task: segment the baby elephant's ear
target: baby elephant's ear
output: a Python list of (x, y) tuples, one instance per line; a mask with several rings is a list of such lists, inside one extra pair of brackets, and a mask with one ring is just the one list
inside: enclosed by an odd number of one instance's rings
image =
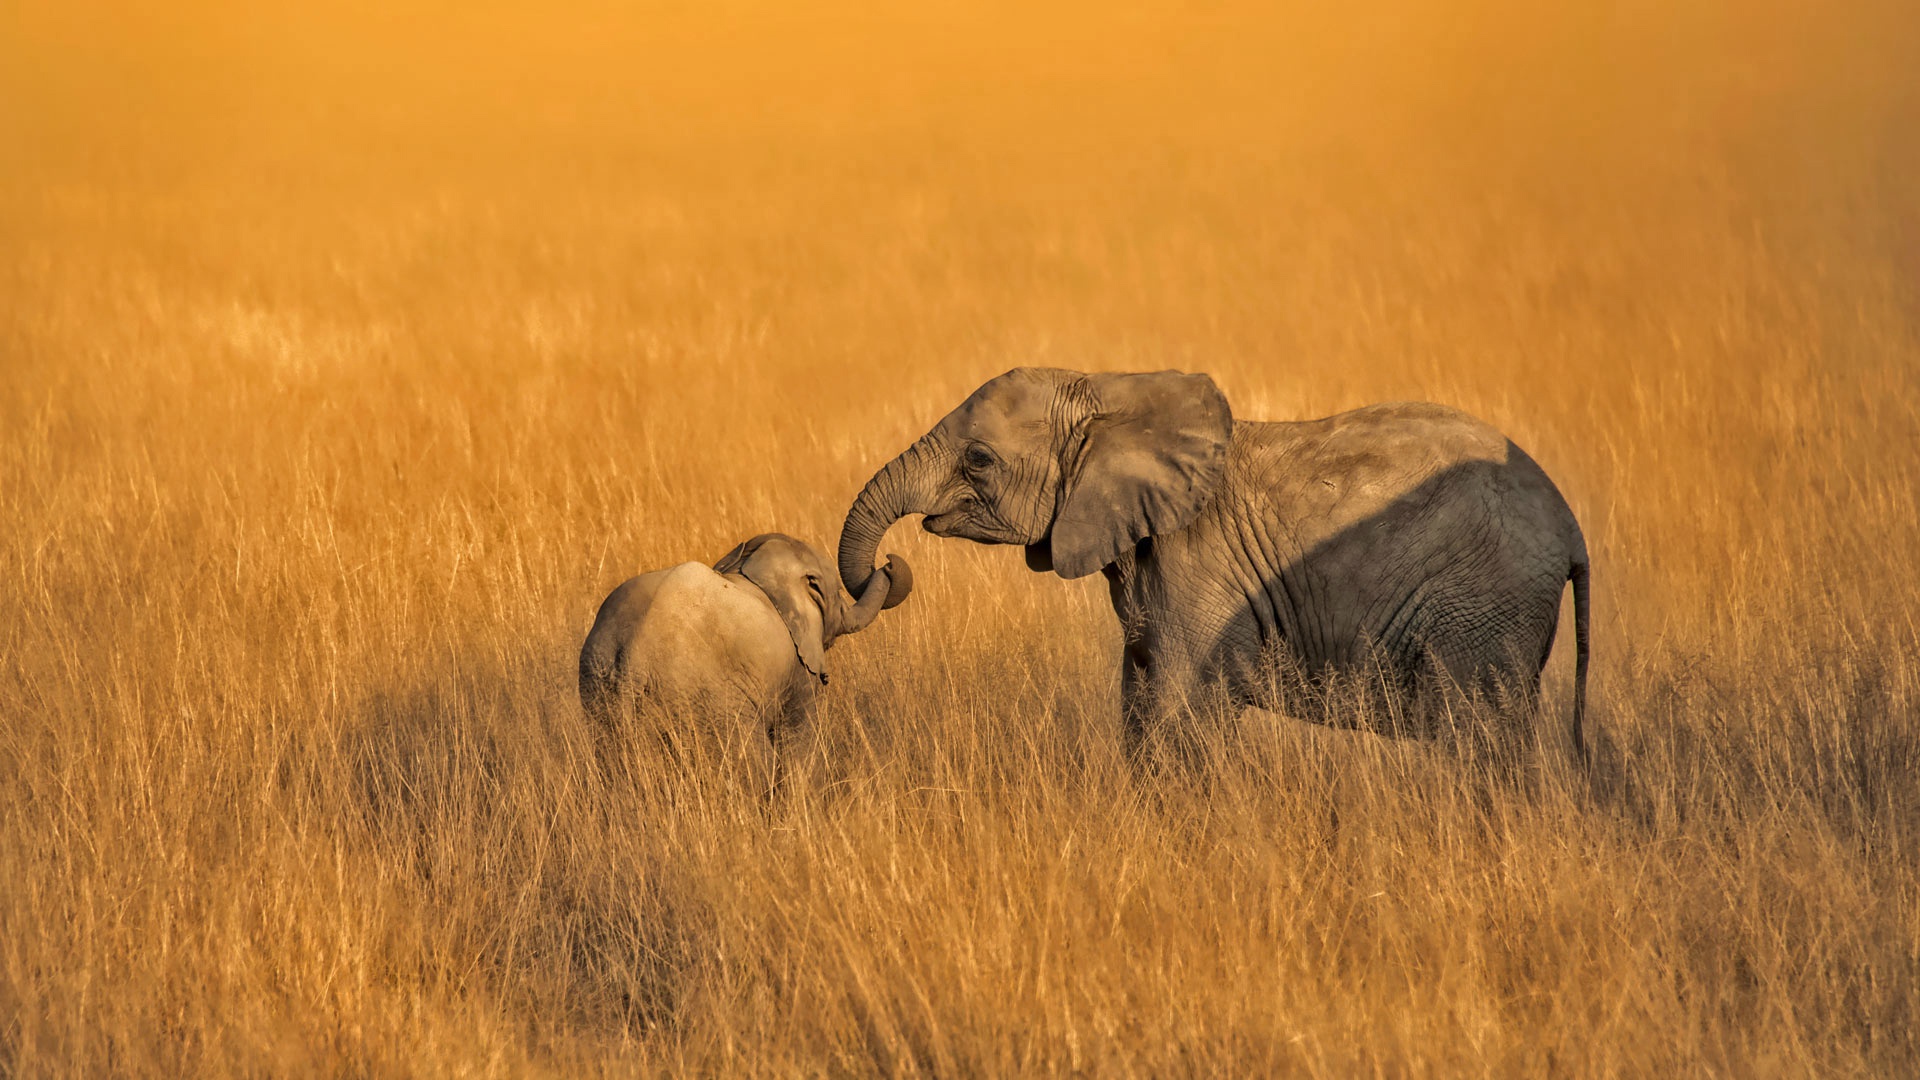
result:
[(736, 546), (713, 565), (715, 571), (722, 574), (741, 573), (741, 569), (748, 558), (758, 551), (764, 537), (754, 537)]
[[(781, 545), (765, 545), (747, 555), (736, 572), (752, 581), (770, 600), (785, 626), (796, 654), (809, 673), (824, 684), (828, 674), (824, 653), (825, 622), (821, 594), (810, 586), (806, 566)], [(838, 587), (822, 583), (817, 588)]]
[(1233, 420), (1226, 400), (1208, 375), (1165, 371), (1156, 373), (1091, 375), (1086, 378), (1095, 405), (1084, 425), (1083, 443), (1063, 471), (1061, 504), (1051, 529), (1052, 568), (1063, 578), (1080, 578), (1118, 559), (1144, 537), (1183, 529), (1214, 495), (1223, 472)]

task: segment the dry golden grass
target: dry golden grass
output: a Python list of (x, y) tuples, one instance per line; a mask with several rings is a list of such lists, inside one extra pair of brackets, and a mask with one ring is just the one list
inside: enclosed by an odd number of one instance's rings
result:
[[(252, 9), (15, 10), (0, 33), (0, 883), (0, 1073), (27, 1075), (1147, 1074), (1911, 1074), (1920, 1067), (1920, 452), (1920, 20), (1906, 4), (1630, 3), (1578, 18), (1501, 0), (1247, 14), (1229, 7), (1036, 14), (1013, 5), (771, 11), (745, 1), (706, 8), (268, 15)], [(1100, 585), (1027, 575), (1016, 552), (894, 534), (919, 574), (914, 599), (835, 652), (838, 674), (788, 795), (768, 813), (720, 790), (595, 772), (573, 690), (573, 659), (593, 608), (616, 580), (779, 528), (828, 545), (859, 482), (985, 377), (1024, 364), (1211, 371), (1243, 417), (1302, 418), (1381, 398), (1435, 398), (1494, 420), (1548, 468), (1581, 516), (1596, 558), (1595, 721), (1608, 743), (1591, 783), (1548, 746), (1514, 761), (1307, 728), (1260, 713), (1204, 726), (1182, 762), (1136, 777), (1117, 757), (1115, 628)], [(1549, 714), (1567, 715), (1566, 648), (1548, 670)]]

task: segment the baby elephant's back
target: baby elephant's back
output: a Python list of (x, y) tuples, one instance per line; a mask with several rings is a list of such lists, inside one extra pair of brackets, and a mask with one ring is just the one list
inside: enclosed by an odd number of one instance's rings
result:
[(757, 711), (772, 706), (786, 687), (797, 661), (785, 626), (766, 597), (750, 583), (722, 576), (704, 564), (692, 562), (633, 578), (615, 590), (602, 607), (581, 657), (581, 691), (589, 705), (606, 695), (642, 693), (663, 704)]

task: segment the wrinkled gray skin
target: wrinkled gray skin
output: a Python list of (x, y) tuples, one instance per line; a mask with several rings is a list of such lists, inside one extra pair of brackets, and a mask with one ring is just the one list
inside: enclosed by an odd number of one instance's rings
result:
[(825, 654), (839, 637), (866, 629), (881, 610), (899, 605), (913, 588), (906, 561), (890, 555), (887, 567), (875, 572), (852, 604), (846, 603), (828, 561), (811, 546), (784, 534), (761, 534), (736, 547), (711, 568), (694, 561), (631, 578), (605, 599), (581, 651), (578, 687), (585, 712), (610, 735), (643, 699), (691, 730), (662, 733), (677, 742), (688, 736), (717, 736), (727, 757), (744, 757), (751, 777), (765, 789), (775, 768), (771, 727), (801, 721), (828, 674)]
[(1406, 690), (1445, 683), (1474, 692), (1515, 691), (1531, 705), (1554, 638), (1563, 586), (1573, 582), (1577, 661), (1572, 739), (1584, 757), (1583, 721), (1588, 647), (1588, 554), (1575, 517), (1542, 469), (1493, 427), (1449, 407), (1420, 403), (1382, 404), (1305, 422), (1237, 422), (1210, 377), (1185, 373), (1093, 374), (1023, 367), (989, 381), (871, 479), (848, 511), (837, 558), (843, 581), (864, 582), (883, 534), (901, 516), (923, 513), (926, 532), (987, 543), (1025, 545), (1029, 567), (1071, 579), (1102, 571), (1123, 629), (1122, 687), (1129, 748), (1137, 750), (1144, 722), (1206, 686), (1223, 686), (1239, 704), (1260, 704), (1268, 679), (1262, 650), (1284, 651), (1309, 675), (1367, 670)]

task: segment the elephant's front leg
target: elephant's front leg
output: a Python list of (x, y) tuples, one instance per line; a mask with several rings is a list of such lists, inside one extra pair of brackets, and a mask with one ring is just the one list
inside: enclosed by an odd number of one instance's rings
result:
[(1147, 729), (1159, 708), (1150, 673), (1150, 660), (1135, 643), (1129, 643), (1123, 648), (1121, 671), (1121, 710), (1123, 746), (1129, 761), (1138, 762), (1143, 748)]
[(800, 671), (785, 689), (762, 730), (766, 781), (764, 791), (771, 796), (791, 784), (795, 769), (803, 767), (807, 749), (814, 737), (818, 693), (817, 685), (810, 675)]
[(1108, 595), (1114, 602), (1114, 613), (1119, 619), (1119, 635), (1123, 643), (1119, 652), (1119, 737), (1130, 761), (1140, 761), (1140, 751), (1146, 742), (1146, 730), (1160, 709), (1160, 695), (1154, 684), (1154, 656), (1146, 634), (1146, 622), (1137, 591), (1139, 587), (1139, 567), (1130, 553), (1103, 569)]
[(1180, 656), (1153, 652), (1140, 643), (1130, 643), (1123, 652), (1121, 677), (1123, 745), (1130, 761), (1140, 762), (1149, 732), (1157, 729), (1168, 732), (1168, 726), (1182, 711), (1198, 705), (1197, 683), (1192, 676), (1193, 667)]
[(1138, 762), (1143, 750), (1147, 732), (1168, 710), (1168, 679), (1163, 657), (1156, 657), (1156, 637), (1146, 618), (1146, 608), (1139, 593), (1144, 582), (1136, 558), (1130, 555), (1105, 568), (1114, 610), (1121, 623), (1123, 643), (1121, 662), (1121, 714), (1123, 747), (1130, 761)]

